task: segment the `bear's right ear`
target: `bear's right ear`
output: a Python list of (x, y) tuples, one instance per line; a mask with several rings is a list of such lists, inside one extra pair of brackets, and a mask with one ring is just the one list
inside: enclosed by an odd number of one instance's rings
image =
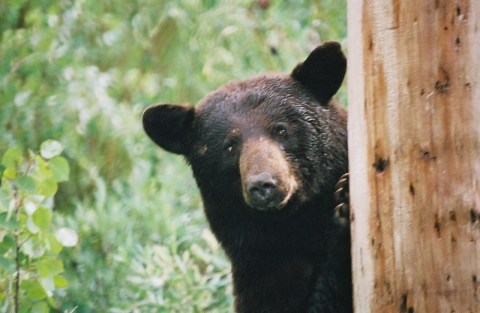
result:
[(335, 42), (327, 42), (314, 49), (303, 63), (297, 65), (291, 74), (292, 78), (299, 82), (315, 95), (321, 104), (326, 104), (339, 89), (346, 73), (346, 58), (342, 51), (339, 43)]
[(147, 108), (144, 112), (142, 118), (144, 129), (148, 136), (158, 145), (168, 151), (178, 154), (187, 155), (190, 151), (192, 143), (194, 112), (194, 107), (166, 104), (154, 105)]

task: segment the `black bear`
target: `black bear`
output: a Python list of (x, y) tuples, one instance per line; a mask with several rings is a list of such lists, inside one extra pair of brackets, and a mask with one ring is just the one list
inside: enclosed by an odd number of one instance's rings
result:
[(352, 312), (352, 291), (349, 228), (335, 217), (335, 184), (348, 169), (347, 150), (347, 113), (330, 100), (342, 83), (346, 70), (346, 59), (338, 43), (328, 42), (314, 49), (304, 62), (296, 66), (290, 75), (272, 74), (241, 81), (232, 82), (209, 94), (196, 107), (166, 104), (148, 107), (143, 115), (143, 126), (149, 137), (157, 144), (168, 151), (183, 155), (191, 166), (203, 200), (205, 213), (211, 229), (231, 260), (236, 312), (261, 313), (276, 312), (333, 312), (337, 313)]

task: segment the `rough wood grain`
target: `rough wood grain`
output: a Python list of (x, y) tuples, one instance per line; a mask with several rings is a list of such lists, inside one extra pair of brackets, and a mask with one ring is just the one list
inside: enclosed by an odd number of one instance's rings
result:
[(350, 0), (348, 5), (349, 39), (349, 147), (353, 266), (354, 276), (355, 308), (358, 313), (383, 313), (387, 312), (476, 313), (480, 311), (480, 0), (386, 0)]

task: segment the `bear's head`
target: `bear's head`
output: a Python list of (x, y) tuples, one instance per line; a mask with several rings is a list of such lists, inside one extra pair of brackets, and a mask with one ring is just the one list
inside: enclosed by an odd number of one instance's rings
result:
[(329, 42), (316, 48), (303, 63), (299, 64), (290, 75), (273, 74), (230, 83), (208, 95), (196, 107), (166, 104), (151, 106), (143, 113), (143, 125), (148, 136), (158, 145), (168, 151), (183, 155), (192, 167), (194, 176), (201, 191), (206, 210), (219, 210), (226, 214), (237, 215), (236, 211), (248, 211), (252, 214), (278, 214), (297, 210), (301, 205), (326, 192), (331, 193), (337, 179), (347, 171), (347, 148), (346, 115), (344, 110), (329, 101), (342, 83), (346, 69), (346, 60), (339, 43)]

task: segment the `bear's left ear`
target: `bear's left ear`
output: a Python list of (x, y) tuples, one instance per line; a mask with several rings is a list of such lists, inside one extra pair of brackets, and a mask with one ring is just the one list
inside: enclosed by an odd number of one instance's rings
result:
[(143, 113), (142, 120), (144, 129), (148, 136), (158, 145), (168, 151), (178, 154), (187, 155), (190, 151), (192, 143), (194, 114), (194, 107), (190, 107), (178, 105), (165, 104), (149, 106)]
[(337, 91), (340, 87), (345, 75), (347, 63), (346, 58), (342, 51), (339, 43), (335, 42), (326, 42), (312, 51), (308, 57), (304, 62), (297, 65), (291, 74), (292, 78), (299, 82), (315, 95), (321, 104), (326, 104)]

